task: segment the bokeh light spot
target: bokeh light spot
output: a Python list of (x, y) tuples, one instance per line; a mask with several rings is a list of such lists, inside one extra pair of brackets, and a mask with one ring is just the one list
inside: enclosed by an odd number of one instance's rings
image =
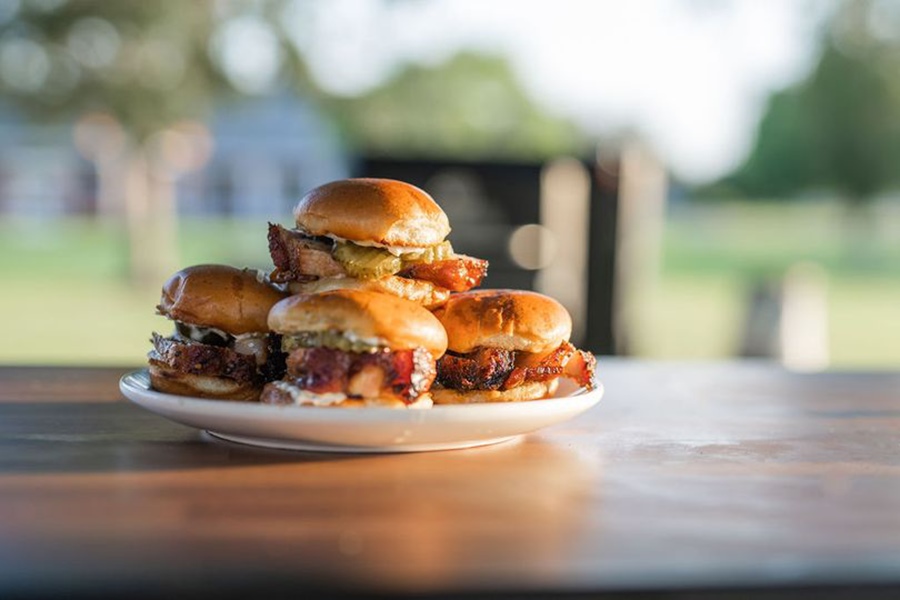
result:
[(81, 18), (73, 24), (67, 37), (67, 46), (72, 55), (79, 63), (88, 68), (99, 69), (112, 65), (115, 60), (121, 44), (121, 39), (115, 27), (107, 21), (96, 17)]
[(7, 84), (15, 90), (26, 93), (33, 93), (39, 91), (43, 86), (50, 72), (50, 59), (45, 49), (39, 44), (32, 40), (22, 37), (5, 40), (0, 47), (0, 75)]
[(517, 265), (524, 269), (533, 270), (539, 270), (551, 264), (556, 253), (557, 241), (552, 231), (545, 227), (538, 224), (527, 224), (516, 229), (510, 237), (508, 249), (511, 257)]

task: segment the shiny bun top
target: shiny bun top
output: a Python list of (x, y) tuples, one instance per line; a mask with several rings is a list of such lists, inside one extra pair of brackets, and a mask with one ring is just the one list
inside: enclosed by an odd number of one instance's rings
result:
[(297, 227), (314, 236), (334, 236), (357, 242), (365, 242), (400, 247), (427, 247), (441, 243), (450, 232), (450, 225), (446, 215), (428, 193), (410, 184), (390, 179), (356, 178), (335, 181), (315, 188), (300, 199), (293, 212)]
[(258, 271), (222, 265), (196, 265), (184, 269), (174, 274), (163, 286), (160, 303), (157, 307), (158, 312), (172, 319), (196, 326), (216, 328), (233, 335), (268, 331), (267, 322), (268, 311), (286, 295), (273, 286)]
[(427, 349), (436, 359), (445, 353), (447, 346), (447, 336), (440, 322), (426, 309), (415, 303), (392, 295), (362, 290), (340, 289), (314, 294), (298, 294), (285, 299), (276, 304), (269, 313), (268, 324), (271, 330), (283, 334), (334, 331), (363, 340), (370, 340), (393, 350), (404, 350), (422, 347)]
[(447, 333), (449, 349), (455, 352), (468, 353), (479, 347), (488, 347), (537, 353), (553, 350), (570, 337), (572, 328), (571, 318), (567, 310), (555, 299), (535, 292), (516, 290), (479, 290), (452, 295), (446, 304), (435, 310), (435, 315), (443, 325)]

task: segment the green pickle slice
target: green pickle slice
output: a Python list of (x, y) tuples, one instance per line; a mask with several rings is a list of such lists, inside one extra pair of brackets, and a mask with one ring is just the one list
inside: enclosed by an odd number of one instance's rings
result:
[(451, 258), (454, 254), (452, 246), (448, 240), (441, 243), (427, 248), (420, 252), (404, 254), (403, 259), (405, 263), (430, 263)]
[(335, 259), (339, 261), (350, 276), (365, 279), (374, 279), (392, 275), (400, 271), (402, 267), (402, 262), (400, 258), (395, 256), (389, 252), (380, 248), (359, 246), (351, 243), (339, 243), (334, 252)]
[(399, 257), (382, 248), (360, 246), (349, 242), (337, 244), (333, 254), (335, 259), (339, 261), (350, 276), (362, 279), (375, 279), (396, 274), (406, 265), (420, 263), (430, 263), (451, 258), (455, 254), (449, 240), (417, 252), (407, 253)]
[(285, 334), (282, 338), (282, 351), (289, 352), (301, 347), (324, 347), (349, 352), (376, 352), (380, 348), (376, 345), (359, 340), (352, 341), (346, 338), (341, 332), (333, 330), (310, 332), (310, 331), (294, 334)]

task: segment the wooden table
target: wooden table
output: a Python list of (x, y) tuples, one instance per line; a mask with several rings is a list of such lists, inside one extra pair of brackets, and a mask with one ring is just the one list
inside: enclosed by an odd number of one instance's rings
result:
[(672, 597), (813, 597), (817, 598), (900, 597), (900, 374), (792, 374), (765, 363), (658, 363), (602, 360), (599, 372), (608, 392), (599, 406), (574, 420), (509, 443), (480, 449), (404, 455), (356, 456), (271, 451), (226, 443), (153, 415), (121, 399), (116, 384), (122, 369), (0, 368), (0, 597), (77, 595), (140, 596), (298, 596), (315, 591), (337, 595), (365, 592), (425, 596), (482, 595), (538, 596), (646, 592)]

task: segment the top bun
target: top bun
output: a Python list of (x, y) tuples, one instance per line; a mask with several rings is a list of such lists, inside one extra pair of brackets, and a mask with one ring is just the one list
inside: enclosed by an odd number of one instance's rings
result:
[(405, 350), (424, 346), (437, 360), (447, 349), (447, 336), (440, 322), (426, 309), (410, 301), (390, 295), (362, 290), (340, 289), (316, 294), (299, 294), (282, 300), (273, 307), (268, 317), (268, 325), (274, 332), (283, 333), (338, 331), (362, 339), (377, 340), (377, 345), (384, 345), (393, 350)]
[(509, 350), (543, 353), (554, 349), (571, 336), (572, 322), (569, 313), (558, 301), (539, 293), (519, 290), (480, 290), (452, 295), (448, 302), (433, 312), (447, 330), (449, 350), (460, 353), (468, 353), (479, 347), (488, 347)]
[(357, 242), (372, 242), (389, 246), (410, 247), (426, 247), (441, 243), (451, 231), (447, 216), (432, 198), (424, 191), (410, 184), (390, 179), (356, 178), (335, 181), (313, 189), (300, 199), (293, 212), (298, 227), (313, 236), (325, 235), (334, 236)]
[(286, 295), (259, 276), (259, 272), (249, 269), (240, 269), (223, 265), (198, 265), (186, 268), (174, 274), (163, 286), (161, 299), (157, 309), (159, 313), (190, 325), (220, 329), (232, 335), (268, 331), (267, 316), (272, 306)]

